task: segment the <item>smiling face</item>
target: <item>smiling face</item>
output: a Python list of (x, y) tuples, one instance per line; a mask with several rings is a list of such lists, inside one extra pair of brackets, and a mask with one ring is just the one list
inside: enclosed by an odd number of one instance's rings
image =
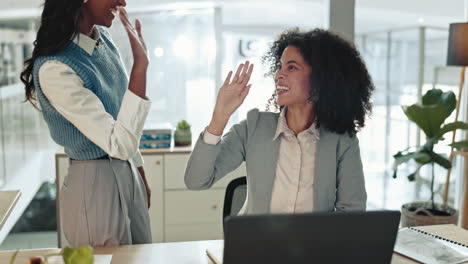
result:
[(84, 20), (86, 20), (87, 24), (92, 25), (99, 25), (107, 27), (110, 27), (117, 14), (117, 6), (126, 6), (126, 0), (89, 0), (84, 6), (82, 12), (82, 16)]
[(278, 104), (281, 106), (286, 106), (290, 107), (302, 104), (308, 104), (308, 100), (310, 93), (310, 78), (311, 68), (304, 59), (299, 50), (299, 49), (294, 46), (288, 46), (283, 52), (280, 60), (280, 64), (275, 76), (276, 91), (278, 96)]

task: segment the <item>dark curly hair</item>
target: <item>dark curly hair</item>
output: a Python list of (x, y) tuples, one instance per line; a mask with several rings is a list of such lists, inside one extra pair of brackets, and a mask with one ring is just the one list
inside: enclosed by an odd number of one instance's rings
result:
[[(355, 46), (338, 35), (326, 30), (316, 29), (303, 33), (296, 28), (287, 30), (280, 34), (264, 57), (263, 62), (269, 69), (267, 75), (272, 77), (279, 69), (280, 59), (284, 50), (289, 46), (295, 46), (312, 69), (310, 76), (310, 94), (308, 101), (313, 101), (317, 127), (322, 127), (339, 134), (347, 133), (351, 136), (356, 134), (365, 124), (366, 115), (370, 114), (372, 107), (370, 100), (374, 87), (372, 80), (360, 55)], [(275, 110), (281, 110), (277, 103), (275, 92), (267, 104), (267, 111), (273, 106)]]

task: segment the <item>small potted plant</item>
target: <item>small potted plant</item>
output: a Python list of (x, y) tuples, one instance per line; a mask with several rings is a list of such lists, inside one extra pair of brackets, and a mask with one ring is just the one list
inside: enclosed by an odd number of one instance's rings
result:
[(191, 128), (190, 124), (187, 121), (183, 120), (177, 124), (177, 127), (174, 134), (174, 138), (175, 146), (190, 146), (192, 139)]
[[(454, 92), (444, 92), (439, 89), (431, 89), (423, 97), (421, 103), (414, 104), (410, 106), (402, 106), (403, 110), (406, 116), (422, 130), (426, 136), (426, 141), (421, 147), (407, 149), (399, 152), (394, 155), (394, 172), (393, 177), (396, 178), (398, 166), (413, 160), (417, 165), (415, 171), (407, 176), (409, 181), (414, 181), (419, 174), (422, 167), (426, 165), (431, 166), (431, 196), (429, 202), (414, 202), (402, 205), (402, 226), (412, 226), (457, 223), (458, 217), (458, 211), (451, 207), (435, 203), (434, 198), (434, 183), (435, 177), (434, 168), (435, 164), (447, 169), (451, 168), (452, 164), (446, 157), (446, 155), (435, 152), (434, 147), (443, 140), (445, 135), (458, 129), (468, 129), (468, 124), (460, 121), (444, 124), (445, 120), (449, 117), (456, 107), (456, 98)], [(455, 142), (454, 145), (460, 144), (462, 142)]]

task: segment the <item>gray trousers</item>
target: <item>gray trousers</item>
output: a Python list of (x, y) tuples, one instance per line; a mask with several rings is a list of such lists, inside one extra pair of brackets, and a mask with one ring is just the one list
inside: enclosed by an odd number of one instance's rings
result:
[(64, 235), (72, 247), (77, 248), (84, 245), (99, 246), (124, 245), (152, 243), (149, 215), (147, 205), (146, 189), (139, 173), (132, 162), (109, 158), (100, 160), (71, 160), (68, 174), (64, 180), (60, 193), (60, 208)]

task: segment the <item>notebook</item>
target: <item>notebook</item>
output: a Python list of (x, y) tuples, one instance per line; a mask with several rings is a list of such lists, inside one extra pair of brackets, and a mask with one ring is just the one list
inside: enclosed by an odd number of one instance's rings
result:
[(409, 227), (411, 228), (404, 228), (399, 230), (394, 250), (395, 251), (401, 254), (418, 261), (429, 264), (454, 264), (468, 262), (468, 246), (427, 232)]

